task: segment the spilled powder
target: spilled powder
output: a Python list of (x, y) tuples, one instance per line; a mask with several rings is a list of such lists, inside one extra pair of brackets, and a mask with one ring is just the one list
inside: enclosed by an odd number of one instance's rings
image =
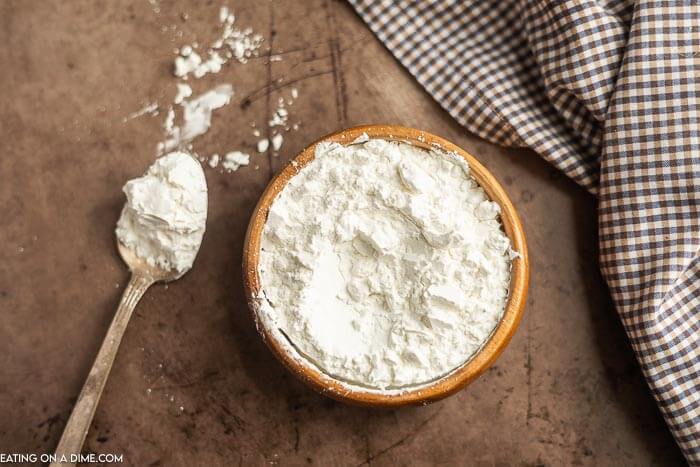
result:
[(264, 139), (260, 139), (257, 143), (257, 151), (260, 153), (266, 152), (269, 147), (269, 140), (266, 138), (262, 138)]
[(223, 159), (222, 165), (225, 170), (230, 172), (235, 171), (242, 166), (247, 166), (250, 162), (250, 155), (239, 151), (233, 151), (226, 154)]
[[(152, 103), (125, 117), (124, 122), (143, 115), (156, 115), (163, 112), (164, 118), (162, 126), (165, 134), (164, 139), (157, 146), (157, 155), (178, 149), (193, 151), (193, 141), (210, 129), (214, 111), (230, 104), (234, 88), (229, 84), (218, 85), (194, 97), (192, 81), (186, 82), (191, 75), (197, 78), (220, 72), (226, 63), (233, 61), (244, 64), (252, 57), (257, 57), (264, 38), (247, 27), (238, 27), (238, 21), (232, 10), (224, 6), (219, 9), (217, 35), (207, 46), (203, 47), (197, 42), (186, 44), (175, 50), (176, 56), (173, 65), (173, 75), (181, 81), (175, 83), (176, 91), (171, 104), (162, 106), (157, 103)], [(272, 149), (272, 155), (277, 155), (284, 142), (282, 132), (299, 129), (299, 123), (290, 126), (288, 106), (292, 105), (300, 94), (295, 86), (286, 98), (280, 96), (267, 122), (268, 134), (262, 138), (259, 129), (253, 129), (254, 141), (249, 144), (262, 154)], [(229, 151), (225, 156), (214, 154), (208, 158), (197, 156), (199, 160), (214, 169), (226, 162), (224, 171), (231, 172), (245, 164), (240, 154), (249, 155), (241, 151)], [(273, 55), (272, 61), (282, 61), (281, 55)], [(184, 13), (180, 15), (184, 22), (189, 16)], [(164, 30), (175, 30), (177, 25), (172, 25)], [(177, 37), (182, 37), (182, 30), (177, 30)], [(233, 155), (226, 160), (228, 153)]]
[(151, 103), (138, 110), (132, 113), (125, 117), (124, 116), (123, 122), (148, 114), (157, 115), (158, 111), (158, 103)]
[(175, 60), (173, 72), (176, 77), (186, 79), (191, 75), (199, 79), (209, 73), (218, 73), (229, 60), (234, 59), (241, 63), (246, 63), (250, 57), (258, 56), (258, 51), (263, 41), (263, 37), (253, 32), (251, 28), (238, 29), (234, 27), (235, 16), (225, 5), (219, 11), (220, 33), (219, 37), (215, 40), (201, 53), (197, 52), (194, 44), (181, 47)]
[(182, 122), (180, 126), (174, 124), (175, 111), (171, 108), (168, 112), (164, 126), (166, 140), (158, 145), (158, 152), (166, 152), (184, 145), (207, 132), (211, 125), (212, 112), (228, 104), (234, 92), (231, 84), (222, 84), (194, 98), (182, 101)]
[(278, 151), (281, 147), (284, 139), (282, 134), (275, 134), (271, 139), (271, 141), (272, 147), (274, 151)]
[(192, 88), (187, 84), (181, 83), (177, 83), (177, 93), (173, 101), (176, 104), (181, 104), (184, 100), (192, 95)]

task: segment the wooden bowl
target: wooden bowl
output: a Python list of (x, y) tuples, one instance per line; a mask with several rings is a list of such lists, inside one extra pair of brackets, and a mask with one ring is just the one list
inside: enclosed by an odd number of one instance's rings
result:
[[(524, 233), (518, 215), (504, 190), (489, 171), (467, 152), (455, 145), (437, 136), (416, 129), (387, 125), (370, 125), (346, 129), (326, 136), (315, 142), (302, 151), (272, 179), (263, 193), (251, 217), (245, 240), (243, 254), (243, 272), (245, 293), (258, 330), (274, 355), (295, 375), (316, 390), (337, 400), (364, 406), (394, 406), (427, 404), (453, 394), (477, 378), (495, 361), (512, 337), (520, 320), (525, 304), (529, 272), (528, 257)], [(321, 142), (337, 142), (346, 145), (364, 133), (371, 138), (402, 141), (427, 149), (437, 147), (464, 157), (471, 169), (471, 174), (483, 188), (491, 200), (497, 202), (501, 209), (501, 218), (504, 229), (512, 243), (512, 248), (521, 255), (513, 261), (509, 296), (502, 318), (483, 347), (461, 366), (436, 381), (400, 392), (386, 394), (362, 388), (352, 389), (320, 371), (316, 366), (307, 362), (300, 355), (292, 355), (265, 326), (256, 312), (256, 303), (260, 288), (258, 266), (261, 235), (271, 204), (287, 183), (298, 171), (313, 159), (316, 145)]]

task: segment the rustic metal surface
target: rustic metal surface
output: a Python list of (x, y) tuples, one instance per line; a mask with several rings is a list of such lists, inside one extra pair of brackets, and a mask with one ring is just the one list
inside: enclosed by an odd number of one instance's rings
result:
[[(301, 120), (300, 130), (287, 133), (279, 157), (254, 155), (254, 164), (230, 175), (207, 169), (210, 197), (208, 230), (194, 270), (169, 287), (156, 286), (144, 296), (128, 329), (86, 443), (86, 451), (123, 453), (129, 465), (245, 464), (384, 465), (442, 463), (482, 465), (676, 465), (683, 462), (642, 380), (596, 266), (595, 200), (527, 150), (504, 150), (468, 135), (419, 88), (344, 3), (333, 1), (241, 0), (232, 5), (239, 22), (261, 32), (281, 61), (258, 59), (225, 67), (221, 73), (195, 82), (195, 92), (226, 81), (237, 89), (233, 104), (215, 114), (213, 129), (194, 144), (202, 155), (234, 149), (253, 150), (250, 121), (263, 128), (279, 96), (288, 96), (291, 82), (301, 94), (291, 109), (293, 122)], [(427, 407), (380, 411), (346, 406), (315, 394), (293, 378), (278, 364), (256, 334), (244, 302), (240, 269), (242, 242), (248, 218), (271, 173), (309, 142), (331, 131), (362, 123), (393, 123), (421, 128), (456, 142), (478, 157), (502, 181), (523, 218), (531, 255), (531, 285), (525, 316), (512, 343), (492, 369), (461, 394)], [(0, 452), (52, 452), (107, 328), (128, 275), (115, 250), (113, 229), (123, 202), (120, 186), (152, 163), (163, 115), (122, 121), (125, 116), (150, 101), (170, 102), (175, 91), (170, 69), (174, 48), (197, 39), (204, 43), (214, 35), (220, 3), (192, 1), (0, 1), (0, 135), (3, 141), (0, 162), (0, 327)]]

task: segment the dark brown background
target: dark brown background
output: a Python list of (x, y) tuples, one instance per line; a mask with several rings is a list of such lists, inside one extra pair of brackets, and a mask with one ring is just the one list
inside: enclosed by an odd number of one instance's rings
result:
[[(264, 126), (278, 95), (288, 96), (292, 81), (301, 95), (291, 110), (291, 122), (302, 121), (300, 131), (288, 133), (279, 158), (254, 154), (254, 164), (229, 175), (206, 168), (210, 193), (209, 227), (193, 271), (171, 286), (154, 286), (142, 300), (126, 334), (86, 444), (87, 451), (123, 453), (128, 464), (251, 464), (380, 465), (441, 463), (483, 465), (671, 465), (683, 462), (647, 391), (596, 266), (595, 200), (529, 151), (501, 149), (467, 134), (423, 92), (344, 3), (333, 1), (237, 1), (231, 4), (240, 26), (249, 25), (265, 36), (264, 55), (269, 47), (284, 60), (270, 63), (265, 57), (226, 67), (220, 74), (194, 82), (195, 93), (226, 81), (235, 85), (235, 102), (215, 114), (211, 132), (196, 141), (195, 149), (204, 155), (234, 149), (253, 150), (250, 121)], [(521, 214), (528, 237), (533, 275), (525, 317), (511, 345), (488, 373), (458, 395), (429, 407), (382, 411), (354, 408), (320, 397), (293, 379), (273, 358), (255, 332), (243, 298), (240, 267), (242, 242), (248, 218), (271, 173), (309, 142), (331, 131), (362, 123), (393, 123), (416, 127), (444, 136), (476, 155), (502, 181)], [(159, 14), (148, 1), (0, 1), (0, 134), (2, 141), (0, 160), (0, 452), (48, 452), (53, 450), (129, 276), (115, 251), (113, 230), (123, 199), (120, 186), (152, 163), (163, 115), (122, 122), (123, 117), (151, 101), (170, 102), (176, 89), (170, 71), (174, 48), (197, 39), (205, 44), (215, 36), (220, 2), (157, 1)]]

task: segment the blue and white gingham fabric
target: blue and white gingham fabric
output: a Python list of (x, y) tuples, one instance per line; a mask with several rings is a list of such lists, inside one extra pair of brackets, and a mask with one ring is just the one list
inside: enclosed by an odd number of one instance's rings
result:
[(673, 434), (691, 465), (700, 465), (700, 149), (700, 1), (645, 0), (349, 0), (377, 36), (418, 81), (455, 118), (470, 131), (501, 145), (530, 147), (599, 198), (600, 264), (618, 311), (651, 390)]

